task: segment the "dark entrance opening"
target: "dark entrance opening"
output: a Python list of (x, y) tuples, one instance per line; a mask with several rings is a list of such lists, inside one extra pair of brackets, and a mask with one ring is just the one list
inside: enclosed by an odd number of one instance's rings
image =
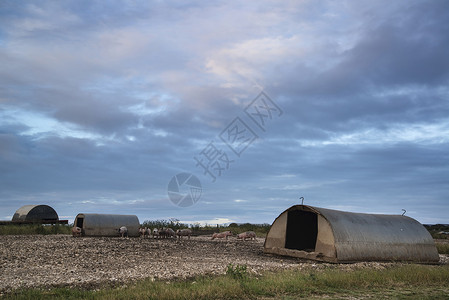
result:
[(317, 214), (311, 212), (299, 210), (293, 210), (288, 212), (285, 248), (292, 249), (301, 250), (309, 252), (315, 251), (315, 247), (317, 238), (318, 230), (318, 219)]
[(83, 222), (84, 218), (77, 218), (76, 227), (83, 228)]

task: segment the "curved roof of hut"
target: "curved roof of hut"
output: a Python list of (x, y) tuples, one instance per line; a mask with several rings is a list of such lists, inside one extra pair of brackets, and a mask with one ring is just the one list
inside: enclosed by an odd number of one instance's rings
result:
[(47, 205), (25, 205), (18, 209), (13, 216), (12, 221), (20, 221), (37, 222), (47, 220), (59, 220), (58, 214), (56, 212), (53, 208)]
[[(331, 225), (334, 236), (338, 259), (341, 260), (349, 260), (353, 257), (358, 255), (359, 249), (355, 245), (361, 244), (373, 249), (373, 252), (378, 252), (386, 249), (381, 248), (388, 244), (405, 245), (420, 245), (427, 244), (434, 245), (434, 241), (429, 233), (422, 224), (414, 219), (407, 216), (399, 215), (370, 214), (364, 213), (354, 213), (314, 207), (309, 207), (316, 211), (327, 219)], [(365, 256), (367, 250), (365, 249)]]
[[(287, 219), (291, 211), (301, 211), (314, 213), (324, 219), (328, 225), (321, 223), (324, 227), (329, 228), (330, 238), (325, 238), (327, 243), (332, 243), (335, 250), (335, 261), (385, 260), (405, 260), (429, 262), (439, 260), (439, 258), (433, 239), (424, 226), (414, 219), (407, 216), (359, 213), (347, 212), (304, 205), (296, 205), (289, 208), (279, 215), (273, 223), (272, 228), (276, 227), (275, 234), (268, 233), (265, 245), (277, 243), (276, 247), (283, 248), (287, 237), (279, 238), (279, 234), (283, 231), (287, 232)], [(319, 227), (316, 234), (320, 240), (320, 235), (324, 236), (328, 233), (321, 233)], [(267, 241), (271, 236), (276, 242)], [(306, 225), (300, 231), (309, 230)], [(298, 232), (298, 240), (302, 233)]]
[(117, 236), (117, 229), (123, 226), (127, 227), (129, 236), (139, 236), (139, 230), (140, 224), (137, 216), (135, 215), (102, 214), (83, 213), (79, 213), (76, 217), (73, 225), (82, 228), (83, 235), (88, 236)]

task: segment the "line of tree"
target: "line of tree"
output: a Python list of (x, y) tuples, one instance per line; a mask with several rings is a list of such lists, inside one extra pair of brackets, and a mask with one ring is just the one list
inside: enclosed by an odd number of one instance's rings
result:
[(177, 219), (172, 218), (168, 220), (145, 220), (141, 225), (142, 227), (153, 228), (162, 228), (167, 227), (171, 228), (175, 230), (180, 229), (190, 228), (195, 232), (215, 232), (230, 231), (234, 234), (236, 234), (248, 231), (254, 231), (259, 236), (263, 236), (267, 234), (270, 228), (270, 224), (255, 224), (245, 223), (237, 224), (239, 223), (221, 224), (205, 224), (203, 225), (199, 223), (189, 224), (182, 223)]

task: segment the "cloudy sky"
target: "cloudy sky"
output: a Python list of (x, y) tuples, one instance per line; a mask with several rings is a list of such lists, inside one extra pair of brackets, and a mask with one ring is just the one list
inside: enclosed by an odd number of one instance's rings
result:
[(449, 223), (449, 2), (445, 0), (359, 1), (127, 1), (107, 5), (104, 1), (5, 1), (0, 2), (0, 218), (7, 221), (20, 206), (30, 204), (48, 204), (71, 223), (78, 212), (136, 214), (140, 221), (173, 218), (186, 222), (207, 222), (211, 224), (230, 222), (270, 223), (285, 209), (304, 200), (308, 205), (359, 212), (399, 214), (406, 208), (407, 214), (423, 223)]

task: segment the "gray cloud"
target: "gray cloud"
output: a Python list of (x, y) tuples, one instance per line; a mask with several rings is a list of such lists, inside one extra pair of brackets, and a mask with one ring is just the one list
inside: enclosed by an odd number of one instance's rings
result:
[[(449, 67), (445, 51), (449, 47), (447, 1), (415, 1), (404, 3), (381, 1), (371, 3), (322, 1), (316, 2), (205, 3), (194, 1), (181, 4), (123, 2), (117, 5), (98, 2), (3, 2), (0, 7), (0, 184), (1, 218), (12, 215), (19, 206), (38, 202), (53, 205), (61, 215), (73, 216), (80, 211), (130, 212), (138, 214), (140, 219), (177, 217), (186, 220), (211, 220), (221, 218), (237, 221), (269, 222), (286, 207), (296, 203), (300, 194), (306, 197), (308, 204), (350, 210), (401, 214), (400, 208), (407, 208), (412, 216), (423, 222), (446, 222), (449, 168), (447, 151), (449, 131), (448, 75)], [(219, 139), (220, 132), (237, 116), (245, 118), (244, 109), (262, 89), (284, 110), (283, 115), (269, 124), (265, 133), (246, 118), (260, 138), (239, 157), (235, 156)], [(203, 196), (196, 206), (182, 210), (169, 202), (166, 192), (169, 179), (178, 172), (195, 172), (204, 186)], [(213, 184), (193, 158), (212, 140), (235, 161)]]

